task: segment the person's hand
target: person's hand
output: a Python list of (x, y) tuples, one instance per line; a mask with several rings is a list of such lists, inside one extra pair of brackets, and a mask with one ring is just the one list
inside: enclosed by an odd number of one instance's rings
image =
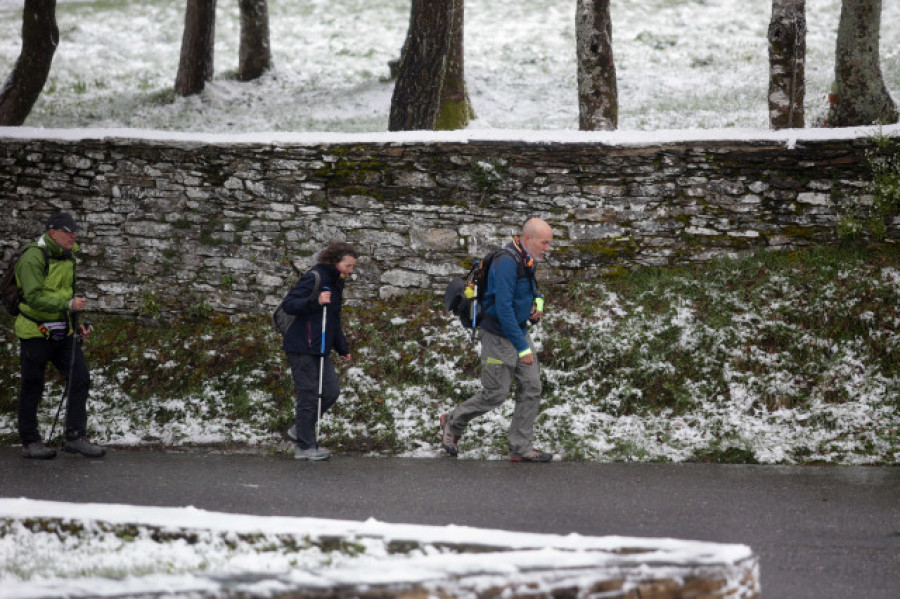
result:
[(526, 365), (530, 365), (534, 363), (534, 361), (535, 357), (533, 353), (528, 353), (520, 358), (521, 362)]
[(349, 354), (345, 355), (340, 355), (339, 357), (342, 361), (346, 362), (350, 362), (352, 360), (352, 356)]
[(331, 291), (322, 291), (319, 296), (319, 305), (325, 305), (330, 304), (331, 300)]
[(543, 316), (543, 312), (539, 310), (533, 306), (530, 315), (529, 319), (532, 323), (536, 323), (540, 321)]
[(82, 296), (74, 296), (70, 302), (70, 312), (81, 312), (85, 310), (86, 302), (86, 298)]
[(85, 326), (84, 324), (79, 324), (79, 337), (83, 340), (88, 339), (93, 331), (93, 327), (90, 325)]

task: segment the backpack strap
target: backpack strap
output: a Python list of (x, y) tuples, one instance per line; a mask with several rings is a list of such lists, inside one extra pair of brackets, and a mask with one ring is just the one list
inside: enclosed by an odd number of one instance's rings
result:
[[(44, 259), (44, 273), (45, 279), (49, 273), (49, 269), (50, 257), (48, 252), (45, 247), (41, 246), (37, 246), (40, 250), (43, 255)], [(74, 274), (74, 268), (73, 271)]]
[[(526, 271), (523, 259), (520, 253), (508, 247), (502, 247), (494, 253), (484, 277), (484, 281), (486, 282), (490, 272), (502, 252), (512, 257), (516, 264), (517, 272), (517, 280), (523, 278), (528, 277), (533, 281), (532, 285), (534, 288), (535, 282), (534, 277)], [(491, 304), (484, 302), (482, 307), (485, 311)]]
[(72, 282), (73, 298), (77, 292), (77, 261), (74, 254), (70, 254), (66, 259), (71, 259), (72, 263), (72, 275), (73, 277)]
[(517, 279), (519, 279), (528, 276), (524, 265), (524, 261), (520, 253), (511, 249), (507, 247), (503, 247), (503, 251), (512, 256), (516, 263), (517, 267)]
[(526, 277), (532, 280), (532, 290), (535, 295), (539, 294), (539, 291), (536, 278), (533, 270), (530, 271), (526, 269), (522, 255), (518, 252), (507, 247), (502, 248), (512, 255), (517, 265), (517, 279)]
[(320, 289), (321, 283), (321, 277), (318, 271), (313, 268), (309, 270), (313, 275), (315, 280), (313, 288), (311, 293), (308, 297), (306, 301), (307, 304), (314, 299), (318, 294)]

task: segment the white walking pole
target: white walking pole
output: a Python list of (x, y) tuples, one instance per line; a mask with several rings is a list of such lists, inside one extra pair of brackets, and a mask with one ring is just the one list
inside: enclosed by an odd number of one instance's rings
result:
[(321, 418), (322, 406), (323, 380), (325, 349), (325, 336), (326, 326), (327, 304), (323, 304), (321, 343), (320, 370), (319, 373), (318, 400), (318, 405), (316, 427), (316, 445), (318, 448), (319, 426), (319, 422)]

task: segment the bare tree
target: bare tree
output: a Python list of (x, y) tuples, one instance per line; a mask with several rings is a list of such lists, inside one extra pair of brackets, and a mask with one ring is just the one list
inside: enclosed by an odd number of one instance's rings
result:
[(880, 123), (884, 124), (898, 122), (897, 107), (886, 88), (880, 66), (879, 49), (882, 0), (843, 0), (838, 31), (835, 64), (835, 78), (827, 124), (834, 127), (855, 126)]
[(804, 122), (806, 29), (805, 0), (773, 0), (771, 18), (768, 31), (769, 64), (770, 68), (768, 101), (770, 125), (772, 129), (803, 128)]
[(576, 6), (576, 46), (578, 85), (579, 130), (616, 130), (618, 123), (618, 105), (616, 73), (612, 45), (612, 27), (610, 13), (610, 0), (578, 0)]
[(455, 3), (463, 0), (412, 0), (410, 22), (393, 93), (388, 127), (390, 131), (415, 130), (434, 130), (440, 109), (451, 41), (451, 34)]
[(11, 73), (0, 90), (0, 126), (19, 126), (23, 124), (41, 93), (49, 74), (54, 54), (59, 42), (59, 33), (55, 17), (56, 0), (25, 0), (23, 15), (22, 40), (22, 50)]
[(440, 111), (435, 124), (435, 129), (440, 130), (464, 129), (475, 115), (467, 91), (464, 72), (464, 0), (455, 0), (451, 28), (451, 38), (442, 91)]
[(187, 0), (185, 22), (179, 66), (175, 83), (175, 92), (182, 96), (197, 94), (203, 90), (206, 82), (212, 80), (214, 71), (213, 56), (215, 33), (215, 18), (216, 0)]
[(239, 0), (240, 16), (240, 39), (238, 76), (241, 81), (249, 81), (257, 78), (272, 67), (269, 33), (269, 20), (267, 4), (267, 0)]

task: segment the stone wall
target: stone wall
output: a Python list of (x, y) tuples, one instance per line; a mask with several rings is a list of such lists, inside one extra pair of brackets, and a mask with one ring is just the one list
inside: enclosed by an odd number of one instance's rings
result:
[[(278, 137), (230, 139), (172, 134), (169, 139), (133, 131), (91, 139), (89, 131), (53, 135), (39, 130), (0, 129), (0, 197), (5, 215), (0, 236), (4, 258), (25, 241), (37, 238), (49, 213), (68, 209), (86, 226), (79, 238), (84, 250), (79, 276), (84, 291), (103, 311), (121, 313), (199, 312), (268, 313), (328, 239), (341, 239), (355, 244), (362, 254), (355, 281), (347, 287), (350, 301), (416, 291), (440, 291), (450, 277), (464, 272), (470, 262), (517, 231), (528, 216), (542, 216), (556, 232), (555, 246), (540, 274), (547, 284), (578, 278), (595, 278), (610, 270), (641, 265), (669, 265), (743, 251), (833, 242), (841, 212), (870, 204), (865, 153), (876, 150), (872, 137), (861, 134), (840, 139), (794, 138), (763, 132), (756, 139), (630, 142), (575, 135), (562, 141), (468, 138), (459, 135)], [(900, 223), (894, 218), (887, 234), (900, 237)]]

